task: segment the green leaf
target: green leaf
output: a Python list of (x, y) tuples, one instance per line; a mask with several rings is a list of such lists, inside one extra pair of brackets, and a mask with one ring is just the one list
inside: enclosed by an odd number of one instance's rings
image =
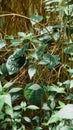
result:
[(2, 90), (2, 85), (0, 81), (0, 93)]
[(24, 119), (26, 122), (30, 123), (31, 121), (31, 119), (30, 118), (25, 116)]
[(18, 32), (18, 36), (26, 38), (25, 37), (27, 36), (26, 33), (22, 32)]
[(56, 107), (59, 108), (60, 108), (60, 109), (64, 107), (65, 105), (66, 104), (61, 101), (58, 102), (60, 106)]
[(14, 39), (14, 36), (13, 35), (9, 35), (5, 37), (5, 39), (9, 39), (10, 40)]
[(43, 103), (42, 109), (46, 111), (50, 110), (50, 109), (47, 103)]
[(34, 25), (38, 22), (41, 22), (43, 20), (43, 16), (37, 15), (32, 15), (30, 18), (32, 19), (30, 20), (32, 24), (33, 25)]
[(55, 32), (53, 35), (54, 38), (57, 42), (59, 40), (60, 36), (59, 32)]
[(11, 118), (14, 118), (14, 115), (12, 107), (8, 106), (6, 106), (5, 111), (5, 113), (11, 116)]
[(5, 96), (4, 94), (5, 99), (5, 103), (11, 107), (12, 107), (11, 96), (10, 94), (6, 94)]
[(0, 112), (2, 110), (5, 100), (5, 99), (4, 95), (0, 95)]
[(38, 57), (37, 52), (30, 52), (30, 57), (31, 55), (34, 59), (35, 57), (35, 60), (38, 60)]
[(66, 106), (65, 105), (65, 103), (64, 103), (60, 101), (59, 100), (59, 105), (62, 107)]
[(9, 46), (17, 46), (23, 42), (23, 39), (12, 39), (11, 42), (12, 44)]
[(48, 31), (51, 33), (53, 33), (53, 26), (46, 26), (43, 30), (42, 29), (40, 33), (42, 34), (47, 33), (48, 33)]
[(59, 111), (55, 114), (55, 117), (58, 117), (62, 119), (73, 119), (73, 104), (68, 104), (66, 105)]
[(37, 54), (39, 58), (41, 57), (44, 52), (44, 51), (47, 46), (46, 44), (42, 44), (38, 49)]
[(60, 130), (73, 130), (73, 127), (66, 126), (62, 126), (64, 127), (60, 128)]
[(0, 40), (0, 49), (4, 47), (6, 45), (6, 41), (4, 40)]
[(40, 108), (34, 105), (30, 105), (26, 108), (33, 110), (38, 110)]
[(6, 89), (12, 86), (13, 84), (13, 82), (7, 82), (3, 87), (3, 89)]
[(37, 84), (34, 84), (30, 86), (29, 89), (32, 90), (36, 91), (37, 90), (41, 89), (41, 86)]
[(32, 130), (42, 130), (44, 128), (38, 127), (35, 128), (35, 129)]
[(32, 104), (35, 105), (39, 103), (42, 99), (44, 95), (44, 90), (41, 86), (37, 84), (32, 84), (30, 83), (26, 85), (24, 89), (24, 96), (26, 99), (27, 100)]
[(47, 123), (42, 123), (43, 126), (48, 126), (50, 124), (55, 123), (59, 121), (61, 121), (61, 119), (57, 117), (53, 116), (51, 116)]
[(70, 88), (73, 88), (73, 80), (70, 80)]
[(9, 56), (9, 57), (6, 63), (6, 67), (8, 71), (8, 74), (11, 75), (18, 71), (19, 69), (18, 65), (15, 59), (14, 55), (13, 55)]
[(44, 36), (39, 37), (39, 40), (42, 42), (46, 43), (50, 41), (52, 38), (47, 34), (42, 35)]
[(8, 72), (6, 65), (6, 63), (3, 63), (1, 66), (1, 71), (4, 76), (8, 76), (9, 75)]
[(60, 87), (56, 85), (51, 85), (53, 86), (47, 86), (47, 91), (52, 91), (50, 92), (54, 91), (53, 92), (61, 93), (65, 93), (65, 88)]
[(42, 42), (38, 39), (33, 39), (33, 37), (30, 41), (36, 44), (42, 44)]
[(14, 93), (18, 92), (22, 90), (22, 88), (13, 88), (8, 92), (10, 93)]
[(32, 78), (36, 72), (36, 68), (34, 67), (32, 67), (28, 69), (28, 73), (31, 80)]
[(69, 45), (71, 46), (65, 48), (64, 51), (64, 53), (68, 54), (73, 55), (73, 45)]
[(9, 75), (11, 75), (18, 71), (23, 64), (24, 66), (24, 62), (26, 65), (26, 60), (24, 56), (23, 55), (24, 51), (27, 49), (28, 45), (29, 44), (25, 44), (21, 49), (16, 49), (14, 53), (12, 54), (14, 55), (9, 56), (9, 57), (6, 63), (6, 68), (8, 72)]
[(42, 60), (38, 63), (43, 65), (46, 64), (49, 70), (50, 69), (51, 69), (58, 65), (60, 63), (60, 59), (58, 55), (53, 55), (46, 53), (48, 54), (44, 54), (43, 59), (44, 60)]
[(5, 114), (2, 112), (0, 112), (0, 120), (4, 120), (4, 118)]

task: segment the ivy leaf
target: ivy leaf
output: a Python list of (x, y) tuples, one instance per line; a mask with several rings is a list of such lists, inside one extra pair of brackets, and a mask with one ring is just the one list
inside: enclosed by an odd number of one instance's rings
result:
[(4, 47), (6, 45), (6, 41), (4, 40), (0, 40), (0, 49)]
[(14, 53), (10, 56), (8, 58), (6, 63), (2, 64), (1, 69), (1, 71), (5, 76), (12, 75), (17, 72), (20, 68), (21, 67), (25, 64), (26, 64), (26, 59), (24, 55), (24, 53), (27, 49), (29, 44), (24, 44), (22, 48), (20, 49), (16, 49)]
[(5, 102), (5, 98), (4, 95), (0, 95), (0, 111), (1, 111)]
[(70, 83), (70, 88), (73, 88), (73, 80), (71, 80)]
[(61, 93), (65, 93), (65, 88), (60, 87), (56, 85), (51, 85), (53, 86), (47, 86), (47, 90), (53, 92)]
[(11, 116), (11, 118), (14, 118), (14, 115), (12, 107), (8, 106), (6, 106), (5, 111), (5, 113)]
[(12, 107), (11, 96), (10, 94), (3, 95), (5, 96), (5, 103), (11, 107)]
[(33, 110), (38, 110), (40, 108), (34, 105), (30, 105), (26, 108)]
[(22, 32), (18, 32), (18, 36), (26, 38), (25, 37), (27, 36), (26, 33)]
[(39, 103), (42, 99), (44, 95), (44, 91), (43, 87), (42, 87), (38, 84), (32, 84), (30, 83), (26, 85), (24, 89), (24, 96), (26, 99), (27, 100), (32, 104), (35, 105)]
[(30, 86), (29, 89), (32, 90), (36, 90), (34, 91), (41, 89), (41, 86), (37, 84), (34, 84)]
[(46, 44), (42, 44), (38, 49), (37, 54), (39, 58), (41, 57), (44, 51), (47, 46)]
[(25, 116), (24, 119), (26, 122), (30, 123), (31, 121), (31, 119), (30, 118)]
[(35, 60), (38, 60), (38, 56), (36, 52), (30, 52), (30, 56), (33, 58), (35, 58)]
[(60, 63), (60, 59), (58, 55), (52, 55), (48, 53), (46, 54), (44, 54), (43, 58), (44, 59), (40, 61), (39, 64), (44, 65), (44, 64), (47, 65), (48, 69), (51, 69), (58, 65)]
[(14, 93), (18, 92), (22, 90), (22, 88), (13, 88), (8, 92), (10, 93)]
[(5, 39), (9, 39), (10, 40), (14, 39), (14, 36), (13, 35), (9, 35), (5, 37)]
[(12, 86), (13, 84), (13, 82), (7, 82), (3, 87), (3, 89), (6, 89)]
[(12, 44), (9, 46), (17, 46), (23, 42), (23, 39), (12, 39), (11, 42)]
[(9, 75), (8, 72), (6, 65), (6, 63), (3, 63), (1, 66), (1, 72), (4, 76), (8, 76)]
[(32, 67), (28, 69), (28, 73), (31, 80), (32, 78), (36, 72), (36, 68), (34, 67)]
[(0, 92), (1, 92), (3, 88), (2, 89), (2, 85), (0, 81)]
[(21, 49), (16, 49), (16, 51), (12, 54), (14, 55), (9, 56), (9, 57), (6, 63), (6, 67), (9, 75), (11, 75), (18, 71), (22, 65), (26, 64), (26, 60), (24, 56), (23, 55), (23, 54), (27, 48), (28, 46), (28, 44), (24, 45)]
[(73, 55), (73, 45), (69, 45), (71, 46), (65, 48), (64, 51), (64, 53), (68, 54)]
[(30, 18), (32, 19), (30, 20), (32, 24), (32, 26), (39, 22), (41, 22), (43, 20), (43, 16), (37, 15), (32, 15)]
[(42, 130), (44, 128), (38, 127), (37, 127), (33, 130)]

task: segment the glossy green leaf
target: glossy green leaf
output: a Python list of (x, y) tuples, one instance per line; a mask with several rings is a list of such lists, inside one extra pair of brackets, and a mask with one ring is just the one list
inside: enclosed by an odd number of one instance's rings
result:
[(73, 130), (73, 127), (66, 126), (62, 126), (64, 127), (60, 128), (60, 130)]
[(48, 46), (46, 44), (42, 44), (38, 49), (37, 54), (39, 58), (41, 57), (45, 50), (45, 48)]
[(22, 65), (26, 64), (26, 60), (24, 56), (23, 55), (23, 54), (28, 47), (28, 44), (26, 44), (20, 49), (16, 49), (16, 51), (12, 54), (14, 55), (9, 56), (9, 57), (6, 63), (6, 68), (9, 74), (10, 75), (11, 75), (18, 71)]
[(24, 119), (26, 122), (30, 123), (31, 121), (31, 119), (30, 118), (25, 116)]
[(41, 86), (37, 84), (34, 84), (30, 86), (29, 89), (32, 90), (36, 91), (37, 90), (41, 89)]
[(33, 110), (38, 110), (40, 108), (34, 105), (30, 105), (26, 108)]
[(30, 52), (30, 54), (29, 55), (36, 60), (38, 60), (38, 57), (37, 52)]
[(37, 127), (32, 130), (42, 130), (44, 128), (40, 127)]
[(65, 48), (64, 51), (64, 53), (68, 54), (73, 55), (73, 45), (69, 45), (71, 46)]
[(12, 44), (9, 46), (17, 46), (23, 42), (23, 39), (12, 39), (11, 42)]
[(27, 36), (26, 33), (22, 32), (18, 32), (18, 36), (26, 38), (25, 37)]
[(9, 106), (6, 106), (5, 111), (5, 113), (11, 116), (11, 118), (14, 118), (13, 108)]
[(33, 25), (34, 25), (38, 22), (41, 22), (43, 20), (43, 16), (37, 15), (32, 15), (30, 18), (32, 19), (30, 20), (32, 24)]
[(13, 40), (14, 38), (14, 36), (13, 35), (9, 35), (4, 38), (6, 39)]
[(4, 40), (0, 40), (0, 49), (6, 46), (6, 41)]
[(14, 93), (18, 92), (22, 90), (22, 88), (13, 88), (8, 92), (10, 93)]
[(4, 76), (8, 76), (9, 75), (8, 72), (6, 65), (6, 63), (3, 63), (1, 66), (1, 71)]
[(46, 111), (50, 110), (50, 108), (47, 103), (43, 103), (42, 109)]
[(0, 92), (1, 92), (3, 88), (2, 89), (2, 85), (0, 81)]
[(5, 99), (5, 103), (11, 107), (12, 107), (11, 95), (10, 94), (6, 94), (5, 96), (4, 94)]
[(49, 70), (50, 69), (51, 69), (58, 65), (60, 63), (60, 59), (58, 55), (52, 55), (48, 53), (43, 56), (43, 60), (42, 60), (38, 63), (42, 65), (46, 64)]
[(47, 91), (52, 91), (50, 92), (54, 91), (53, 92), (61, 93), (65, 93), (65, 88), (60, 87), (56, 85), (51, 85), (53, 86), (47, 86)]
[(61, 120), (59, 117), (51, 116), (51, 117), (48, 122), (47, 125), (58, 122), (58, 121), (62, 121)]
[(26, 99), (27, 100), (32, 104), (35, 105), (39, 103), (42, 99), (44, 95), (44, 90), (41, 86), (37, 84), (32, 84), (30, 83), (26, 85), (24, 89), (24, 96)]
[(12, 86), (13, 84), (13, 82), (7, 82), (3, 87), (3, 89), (6, 89)]
[(70, 80), (70, 88), (73, 88), (73, 80)]
[(35, 67), (31, 67), (28, 69), (28, 73), (31, 80), (32, 78), (36, 72), (36, 68)]
[(53, 35), (54, 38), (57, 42), (59, 40), (60, 36), (59, 32), (55, 32)]
[(5, 98), (4, 95), (0, 95), (0, 111), (1, 111), (5, 102)]

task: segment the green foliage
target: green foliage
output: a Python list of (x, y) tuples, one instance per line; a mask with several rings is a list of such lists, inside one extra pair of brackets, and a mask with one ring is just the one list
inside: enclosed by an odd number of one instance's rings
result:
[(43, 60), (40, 61), (39, 64), (44, 65), (44, 64), (47, 65), (48, 69), (51, 69), (58, 65), (60, 62), (59, 60), (61, 59), (58, 57), (58, 55), (45, 54), (44, 53)]
[(24, 95), (27, 100), (32, 104), (36, 104), (35, 105), (39, 103), (42, 99), (44, 95), (44, 91), (43, 87), (38, 84), (30, 84), (30, 83), (26, 85), (24, 89)]
[[(73, 6), (72, 1), (58, 0), (44, 0), (44, 3), (46, 6), (45, 10), (51, 14), (54, 12), (60, 15), (56, 20), (58, 23), (58, 19), (62, 21), (61, 25), (47, 25), (41, 24), (44, 20), (43, 16), (37, 15), (32, 15), (29, 19), (32, 25), (32, 28), (33, 32), (26, 33), (22, 32), (18, 32), (17, 37), (16, 39), (13, 35), (5, 36), (4, 39), (0, 40), (0, 51), (2, 56), (6, 56), (4, 61), (0, 65), (0, 120), (0, 129), (23, 130), (29, 129), (27, 126), (30, 126), (30, 129), (34, 130), (40, 130), (44, 129), (55, 130), (73, 130), (73, 95), (72, 91), (73, 87), (73, 72), (72, 63), (70, 66), (70, 62), (71, 64), (73, 60), (73, 44), (72, 46), (73, 41), (72, 37), (73, 31), (73, 27), (71, 26), (73, 23)], [(19, 82), (21, 81), (17, 82), (16, 81), (22, 79), (23, 74), (24, 76), (24, 81), (20, 87)], [(58, 49), (56, 52), (56, 50), (57, 44), (62, 47), (59, 49), (63, 52), (61, 54)], [(62, 34), (62, 39), (63, 37), (63, 31), (65, 34), (65, 38), (61, 43), (61, 32)], [(45, 16), (49, 23), (50, 16), (48, 15), (49, 16)], [(6, 77), (8, 77), (10, 82), (5, 82), (7, 81)], [(7, 55), (6, 55), (9, 50), (12, 52)], [(56, 73), (57, 77), (54, 76), (54, 72)], [(50, 83), (51, 77), (53, 77), (52, 81)], [(5, 49), (6, 53), (4, 54), (4, 50), (2, 49)], [(22, 71), (24, 71), (26, 75), (22, 72)], [(20, 75), (19, 70), (22, 74)], [(14, 75), (18, 74), (16, 77)], [(61, 72), (61, 70), (63, 71), (65, 72)], [(57, 80), (54, 79), (57, 78)], [(47, 75), (48, 72), (48, 77)]]
[(34, 25), (37, 23), (41, 22), (43, 20), (43, 16), (36, 15), (32, 15), (30, 18), (32, 19), (30, 20), (33, 26)]
[(0, 40), (0, 49), (6, 46), (6, 41), (4, 40)]

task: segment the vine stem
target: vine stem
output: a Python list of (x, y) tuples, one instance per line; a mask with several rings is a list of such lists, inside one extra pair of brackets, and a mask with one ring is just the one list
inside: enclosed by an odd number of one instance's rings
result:
[(41, 22), (36, 22), (37, 21), (33, 19), (28, 17), (21, 14), (13, 13), (8, 13), (6, 14), (0, 14), (0, 18), (1, 17), (14, 16), (15, 16), (27, 19), (27, 20), (31, 20), (32, 21), (37, 23), (35, 24), (37, 24), (46, 29), (47, 32), (51, 37), (54, 41), (55, 43), (56, 41), (50, 32), (45, 26), (46, 25), (39, 23)]

